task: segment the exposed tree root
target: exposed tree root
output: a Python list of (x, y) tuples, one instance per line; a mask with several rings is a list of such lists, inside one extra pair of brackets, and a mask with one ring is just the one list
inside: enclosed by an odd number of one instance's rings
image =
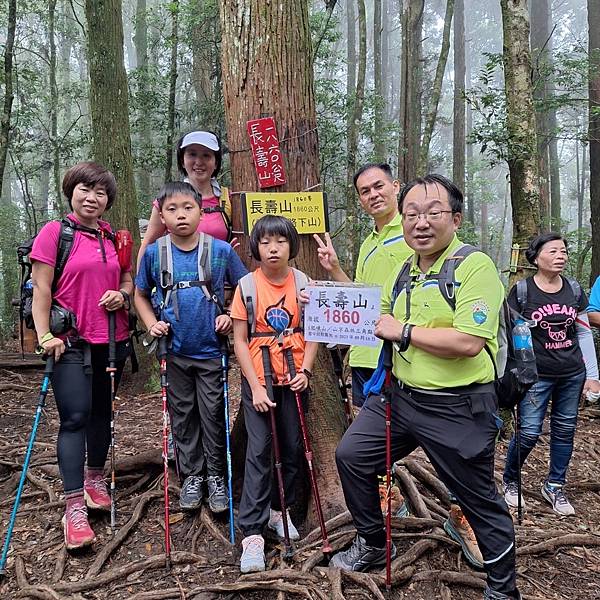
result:
[(130, 600), (173, 600), (177, 599), (178, 600), (182, 598), (181, 593), (181, 589), (177, 587), (161, 590), (141, 592), (134, 595), (130, 597)]
[(55, 583), (59, 582), (62, 578), (65, 570), (67, 558), (68, 554), (66, 546), (63, 545), (59, 551), (57, 557), (52, 577), (52, 582)]
[(194, 600), (199, 595), (204, 594), (208, 591), (219, 593), (225, 593), (262, 590), (279, 591), (289, 594), (294, 594), (313, 600), (310, 590), (304, 586), (286, 583), (280, 580), (267, 580), (265, 581), (250, 581), (246, 582), (239, 581), (235, 583), (216, 585), (208, 585), (193, 589), (189, 593), (190, 600)]
[(544, 553), (549, 552), (561, 547), (570, 546), (600, 546), (600, 536), (591, 534), (567, 534), (561, 536), (549, 539), (539, 543), (517, 548), (517, 555), (520, 556)]
[(227, 547), (231, 548), (232, 545), (229, 539), (224, 536), (220, 529), (215, 522), (210, 511), (207, 507), (203, 506), (201, 510), (200, 518), (202, 523), (210, 533), (214, 539), (222, 543)]
[(427, 469), (414, 459), (406, 458), (399, 463), (407, 468), (409, 472), (428, 488), (429, 488), (442, 503), (444, 507), (449, 508), (450, 504), (449, 493), (445, 485), (434, 475)]
[(26, 586), (22, 588), (16, 593), (15, 598), (35, 598), (41, 600), (64, 600), (65, 597), (60, 595), (54, 590), (48, 586), (42, 585), (38, 585), (36, 586)]
[(426, 496), (422, 496), (424, 502), (427, 507), (430, 511), (433, 518), (438, 518), (442, 520), (446, 520), (449, 516), (449, 512), (444, 508), (438, 504), (435, 500)]
[(342, 581), (341, 570), (338, 568), (328, 568), (328, 574), (329, 578), (331, 587), (331, 600), (346, 600), (342, 590)]
[[(325, 524), (326, 528), (329, 533), (340, 527), (352, 522), (352, 518), (348, 510), (326, 521)], [(318, 527), (309, 532), (298, 546), (298, 549), (302, 549), (305, 545), (309, 545), (321, 537), (321, 529)]]
[(405, 467), (397, 466), (393, 469), (396, 475), (404, 492), (408, 498), (411, 505), (417, 517), (426, 518), (431, 518), (431, 514), (418, 490), (411, 474), (407, 471)]
[(155, 490), (150, 490), (142, 495), (136, 506), (133, 514), (129, 521), (124, 526), (120, 528), (116, 534), (102, 549), (98, 554), (96, 558), (86, 573), (86, 578), (90, 578), (99, 574), (105, 562), (115, 550), (119, 547), (139, 521), (147, 504), (153, 500), (161, 496), (162, 492)]
[(48, 495), (48, 499), (50, 503), (57, 501), (57, 495), (49, 484), (41, 479), (37, 477), (32, 473), (31, 469), (29, 469), (26, 476), (29, 481), (37, 487), (44, 491)]
[[(325, 557), (321, 550), (316, 551), (304, 561), (301, 568), (302, 572), (306, 573), (313, 569), (316, 565), (322, 561)], [(330, 539), (333, 552), (339, 550), (351, 542), (354, 538), (356, 534), (355, 531), (352, 531), (332, 542)]]
[[(438, 542), (434, 540), (421, 540), (412, 545), (407, 551), (393, 561), (392, 562), (392, 573), (399, 571), (404, 568), (411, 565), (424, 554), (436, 548), (438, 544)], [(382, 577), (385, 573), (385, 570), (382, 571)]]

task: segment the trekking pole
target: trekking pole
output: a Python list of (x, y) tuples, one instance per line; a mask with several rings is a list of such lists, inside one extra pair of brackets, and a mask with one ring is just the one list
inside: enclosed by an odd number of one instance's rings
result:
[(230, 541), (233, 545), (235, 542), (235, 532), (233, 506), (232, 487), (232, 469), (231, 456), (230, 433), (229, 405), (228, 369), (229, 369), (228, 361), (229, 347), (227, 336), (221, 336), (221, 362), (224, 397), (225, 428), (226, 438), (226, 455), (228, 483), (229, 507), (229, 525)]
[(116, 398), (115, 389), (116, 363), (116, 315), (115, 311), (108, 311), (109, 329), (108, 365), (106, 369), (110, 376), (111, 402), (110, 432), (111, 436), (110, 444), (111, 460), (111, 478), (110, 493), (111, 501), (110, 522), (111, 530), (113, 533), (116, 526), (116, 500), (115, 496), (116, 488), (115, 465), (115, 402)]
[(517, 463), (517, 492), (518, 496), (517, 505), (517, 509), (518, 525), (522, 524), (523, 511), (522, 502), (522, 485), (521, 462), (521, 451), (520, 428), (520, 407), (519, 409), (520, 402), (516, 402), (514, 414), (515, 426), (516, 457)]
[(392, 384), (392, 357), (393, 349), (391, 341), (384, 341), (382, 350), (383, 354), (383, 364), (385, 371), (385, 380), (383, 388), (383, 392), (386, 413), (385, 420), (386, 452), (386, 478), (387, 498), (386, 521), (385, 525), (386, 529), (386, 590), (389, 592), (391, 588), (391, 547), (392, 543), (391, 522), (391, 492), (392, 478), (391, 471), (392, 467), (391, 452), (391, 421), (392, 417), (391, 406)]
[(353, 420), (353, 415), (352, 408), (349, 401), (348, 394), (348, 389), (349, 385), (344, 381), (343, 370), (343, 361), (339, 347), (335, 346), (329, 347), (328, 345), (332, 359), (334, 371), (338, 380), (338, 385), (342, 398), (346, 420), (346, 426), (349, 427)]
[(168, 388), (166, 360), (167, 352), (167, 336), (164, 335), (158, 338), (157, 357), (159, 360), (163, 423), (162, 440), (163, 473), (164, 479), (163, 485), (164, 489), (164, 502), (165, 556), (165, 566), (168, 572), (171, 568), (170, 539), (169, 512), (169, 488), (168, 484), (169, 478), (168, 472), (169, 468), (168, 463), (168, 424), (169, 418), (167, 398), (167, 386)]
[(33, 425), (26, 452), (20, 479), (4, 542), (2, 553), (0, 560), (0, 577), (4, 577), (6, 573), (5, 567), (13, 531), (29, 464), (42, 411), (44, 408), (50, 380), (54, 365), (54, 356), (48, 356), (47, 360), (36, 410)]
[[(282, 519), (284, 534), (284, 558), (290, 558), (293, 554), (289, 534), (289, 530), (287, 518), (287, 507), (285, 499), (285, 494), (279, 443), (274, 408), (270, 406), (269, 411), (274, 457), (282, 515)], [(267, 394), (272, 403), (274, 402), (273, 381), (270, 358), (270, 348), (267, 344), (261, 347), (264, 376)]]
[[(332, 548), (328, 539), (318, 488), (313, 466), (313, 456), (302, 404), (300, 394), (296, 390), (295, 397), (301, 428), (303, 439), (306, 460), (308, 465), (310, 480), (315, 503), (316, 510), (322, 537), (322, 553), (332, 553)], [(289, 373), (292, 380), (296, 375), (296, 370), (293, 356), (292, 349), (288, 347), (284, 351)]]

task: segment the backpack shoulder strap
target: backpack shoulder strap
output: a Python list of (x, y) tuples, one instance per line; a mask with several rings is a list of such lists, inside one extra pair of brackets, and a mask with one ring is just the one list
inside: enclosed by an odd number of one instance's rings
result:
[(441, 293), (444, 299), (449, 305), (454, 312), (456, 304), (455, 291), (456, 286), (455, 273), (456, 269), (459, 264), (470, 255), (479, 251), (475, 247), (469, 244), (463, 244), (444, 260), (438, 276), (438, 285)]
[(251, 272), (239, 279), (238, 284), (240, 290), (240, 294), (247, 311), (248, 333), (248, 341), (256, 331), (256, 316), (255, 312), (256, 306), (256, 283), (254, 278), (254, 274)]
[(583, 292), (581, 286), (577, 280), (573, 278), (564, 276), (568, 282), (575, 297), (577, 303), (579, 306), (581, 299)]
[(57, 252), (52, 285), (52, 290), (55, 291), (56, 285), (63, 272), (73, 246), (77, 228), (77, 224), (66, 217), (60, 220), (60, 226), (59, 237), (57, 245)]
[(522, 279), (516, 282), (516, 288), (517, 304), (519, 308), (519, 314), (523, 315), (525, 310), (526, 311), (528, 294), (527, 281), (526, 279)]
[(198, 248), (198, 278), (201, 289), (208, 301), (215, 302), (220, 314), (224, 313), (224, 307), (214, 292), (212, 285), (212, 261), (213, 243), (214, 239), (211, 235), (201, 232), (200, 234)]
[(408, 319), (410, 315), (410, 291), (412, 282), (410, 274), (413, 258), (412, 254), (404, 263), (397, 277), (392, 289), (391, 298), (391, 310), (393, 311), (396, 301), (402, 290), (406, 289), (406, 318)]
[(157, 241), (157, 247), (159, 263), (159, 286), (161, 287), (163, 295), (161, 306), (162, 309), (170, 303), (173, 287), (173, 269), (172, 244), (170, 235), (161, 236)]

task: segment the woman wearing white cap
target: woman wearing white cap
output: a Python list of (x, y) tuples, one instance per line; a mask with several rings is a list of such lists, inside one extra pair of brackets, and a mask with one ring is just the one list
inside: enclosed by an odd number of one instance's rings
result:
[[(177, 162), (180, 172), (185, 176), (184, 180), (192, 185), (202, 196), (202, 207), (204, 215), (200, 222), (199, 230), (223, 241), (231, 241), (231, 206), (226, 188), (219, 185), (215, 176), (220, 172), (222, 160), (222, 154), (220, 141), (217, 135), (208, 131), (192, 131), (181, 138), (177, 145)], [(138, 255), (138, 264), (147, 246), (166, 233), (166, 229), (161, 221), (156, 200), (153, 204), (151, 216)]]

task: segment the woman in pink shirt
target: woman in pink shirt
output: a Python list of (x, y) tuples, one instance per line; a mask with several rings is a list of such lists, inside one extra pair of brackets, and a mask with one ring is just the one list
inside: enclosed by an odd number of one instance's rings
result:
[[(102, 166), (92, 162), (82, 162), (69, 169), (63, 179), (62, 188), (72, 211), (66, 218), (75, 233), (70, 252), (58, 280), (54, 282), (58, 245), (64, 226), (58, 221), (49, 222), (39, 231), (31, 250), (33, 294), (32, 312), (39, 344), (47, 355), (55, 357), (55, 364), (51, 380), (60, 419), (57, 447), (58, 463), (65, 491), (66, 509), (63, 524), (67, 550), (90, 545), (96, 538), (88, 522), (87, 508), (110, 510), (111, 501), (104, 479), (104, 466), (110, 444), (111, 388), (107, 370), (109, 333), (108, 312), (116, 311), (116, 380), (118, 384), (129, 350), (127, 307), (133, 288), (130, 266), (120, 267), (110, 225), (100, 217), (114, 202), (116, 195), (116, 182), (113, 174)], [(71, 315), (71, 323), (58, 330), (50, 317), (52, 305), (58, 305)]]
[[(177, 162), (179, 170), (184, 176), (184, 180), (192, 185), (202, 198), (202, 205), (203, 215), (198, 230), (224, 241), (231, 241), (231, 225), (230, 221), (231, 211), (227, 189), (220, 186), (216, 178), (221, 168), (222, 158), (221, 144), (217, 135), (208, 131), (193, 131), (180, 138), (177, 147)], [(138, 256), (138, 266), (147, 246), (166, 234), (167, 230), (160, 218), (158, 206), (155, 199), (146, 233), (142, 241)]]

